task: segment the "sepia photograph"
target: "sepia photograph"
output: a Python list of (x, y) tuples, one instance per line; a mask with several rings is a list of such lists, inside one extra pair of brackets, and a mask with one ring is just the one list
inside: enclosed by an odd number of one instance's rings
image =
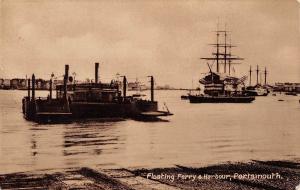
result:
[(300, 190), (300, 0), (0, 0), (0, 189), (30, 190), (34, 189), (141, 190)]

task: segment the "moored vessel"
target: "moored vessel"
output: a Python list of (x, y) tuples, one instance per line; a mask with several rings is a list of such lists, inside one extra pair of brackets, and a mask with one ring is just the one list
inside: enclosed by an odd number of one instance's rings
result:
[[(214, 46), (216, 51), (212, 53), (213, 57), (200, 58), (207, 61), (212, 61), (212, 64), (206, 63), (209, 69), (209, 73), (203, 78), (199, 80), (200, 84), (204, 85), (204, 94), (193, 95), (189, 95), (190, 103), (249, 103), (256, 99), (255, 97), (247, 95), (245, 92), (245, 86), (244, 82), (247, 77), (245, 76), (239, 78), (231, 75), (231, 65), (237, 63), (233, 61), (240, 60), (244, 59), (239, 57), (231, 55), (231, 48), (234, 47), (232, 44), (227, 42), (228, 31), (224, 30), (216, 30), (217, 39), (217, 43), (210, 45)], [(224, 70), (221, 74), (220, 68), (220, 64), (224, 64)], [(216, 70), (213, 72), (212, 65), (216, 62)], [(222, 44), (219, 40), (221, 34), (224, 38)], [(226, 70), (228, 66), (228, 71)]]
[(259, 67), (257, 64), (256, 75), (256, 85), (252, 86), (251, 83), (251, 79), (252, 70), (250, 65), (249, 76), (249, 86), (246, 87), (245, 91), (247, 95), (252, 96), (266, 96), (268, 95), (270, 91), (267, 88), (267, 70), (265, 67), (264, 76), (265, 80), (264, 82), (264, 86), (260, 84), (258, 79), (259, 73)]
[(50, 92), (48, 98), (35, 97), (35, 75), (32, 76), (32, 88), (30, 88), (30, 79), (28, 82), (28, 94), (22, 101), (24, 117), (28, 120), (35, 121), (40, 123), (45, 122), (63, 122), (72, 121), (77, 119), (94, 118), (133, 118), (142, 119), (151, 117), (151, 119), (159, 117), (173, 115), (168, 111), (158, 111), (158, 102), (154, 100), (154, 80), (153, 76), (150, 76), (151, 82), (151, 100), (137, 99), (132, 96), (127, 96), (126, 89), (127, 91), (127, 81), (126, 76), (123, 76), (123, 95), (118, 81), (113, 80), (109, 83), (103, 83), (98, 80), (98, 72), (99, 64), (95, 63), (95, 82), (76, 83), (69, 75), (69, 66), (65, 65), (65, 71), (63, 83), (56, 85), (56, 98), (52, 98), (52, 80), (50, 80)]

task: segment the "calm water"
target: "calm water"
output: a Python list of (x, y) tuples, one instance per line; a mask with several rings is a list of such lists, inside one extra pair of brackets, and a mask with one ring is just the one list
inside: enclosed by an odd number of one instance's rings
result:
[[(185, 92), (175, 91), (156, 91), (156, 97), (161, 103), (166, 102), (169, 108), (175, 115), (170, 117), (168, 122), (141, 122), (130, 120), (112, 122), (90, 121), (59, 125), (38, 125), (23, 119), (21, 111), (21, 99), (27, 91), (0, 91), (0, 105), (1, 109), (0, 126), (0, 173), (6, 173), (44, 169), (56, 169), (82, 166), (110, 168), (129, 167), (133, 168), (140, 167), (168, 167), (177, 164), (189, 166), (199, 166), (229, 161), (248, 161), (252, 159), (268, 160), (273, 159), (283, 159), (296, 160), (300, 159), (300, 145), (299, 141), (300, 127), (300, 110), (299, 97), (281, 95), (265, 97), (258, 97), (252, 104), (191, 104), (186, 101), (180, 100), (180, 95)], [(46, 95), (46, 92), (38, 92), (38, 95)], [(286, 100), (282, 102), (276, 101), (279, 99)]]

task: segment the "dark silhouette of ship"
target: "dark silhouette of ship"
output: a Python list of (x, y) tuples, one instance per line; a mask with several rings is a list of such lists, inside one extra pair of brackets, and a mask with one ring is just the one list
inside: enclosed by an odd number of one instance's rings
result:
[[(242, 60), (244, 59), (239, 57), (231, 55), (231, 48), (234, 47), (232, 44), (227, 42), (228, 31), (224, 30), (216, 30), (217, 42), (214, 44), (209, 44), (215, 47), (215, 51), (212, 53), (213, 57), (205, 57), (200, 59), (208, 61), (207, 64), (209, 69), (209, 73), (203, 78), (199, 80), (200, 84), (204, 85), (204, 94), (190, 95), (189, 96), (190, 103), (249, 103), (256, 99), (255, 97), (247, 95), (245, 92), (245, 87), (244, 82), (247, 78), (246, 76), (239, 78), (235, 77), (231, 75), (232, 65), (238, 63), (233, 61)], [(220, 64), (224, 64), (224, 70), (221, 74), (220, 68)], [(216, 63), (216, 69), (214, 72), (211, 65)], [(224, 37), (222, 42), (220, 42), (220, 37)], [(208, 62), (212, 62), (212, 64), (208, 63)]]
[(69, 76), (69, 66), (65, 65), (65, 73), (63, 83), (56, 86), (56, 98), (52, 98), (52, 80), (50, 80), (50, 86), (49, 95), (47, 98), (35, 97), (35, 77), (33, 73), (32, 80), (28, 79), (28, 95), (22, 99), (22, 105), (24, 117), (28, 120), (35, 121), (40, 123), (49, 122), (68, 122), (76, 119), (93, 118), (131, 118), (145, 120), (159, 119), (157, 117), (173, 115), (168, 111), (158, 111), (158, 102), (154, 100), (154, 77), (149, 75), (151, 84), (151, 99), (149, 100), (137, 99), (132, 96), (127, 96), (126, 92), (127, 82), (126, 76), (123, 76), (123, 95), (120, 89), (120, 82), (112, 80), (110, 83), (103, 83), (98, 81), (98, 74), (99, 64), (95, 63), (95, 82), (91, 83), (73, 83), (73, 78)]
[(264, 85), (261, 85), (259, 82), (258, 75), (259, 77), (259, 68), (257, 64), (256, 75), (256, 85), (252, 86), (251, 83), (251, 75), (253, 71), (252, 70), (250, 65), (249, 75), (250, 79), (249, 80), (249, 86), (246, 87), (245, 92), (247, 95), (252, 96), (267, 96), (269, 93), (270, 92), (267, 85), (267, 70), (265, 67), (264, 74)]

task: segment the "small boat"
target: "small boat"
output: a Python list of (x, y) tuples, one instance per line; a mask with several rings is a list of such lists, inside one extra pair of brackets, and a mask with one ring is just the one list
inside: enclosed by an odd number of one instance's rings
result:
[(189, 95), (181, 95), (181, 99), (184, 100), (188, 100), (189, 99)]
[(285, 101), (282, 99), (278, 99), (278, 101)]
[(190, 91), (189, 93), (186, 94), (188, 95), (181, 95), (181, 99), (184, 100), (188, 100), (190, 95), (191, 95)]
[(288, 95), (297, 96), (297, 92), (286, 92), (285, 95)]

